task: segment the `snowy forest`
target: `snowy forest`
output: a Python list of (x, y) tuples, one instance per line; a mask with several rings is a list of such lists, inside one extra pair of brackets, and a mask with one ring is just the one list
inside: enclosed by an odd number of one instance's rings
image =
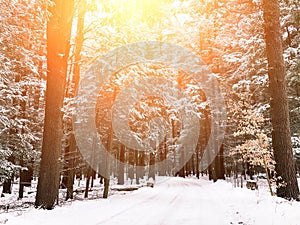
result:
[[(300, 0), (58, 0), (0, 0), (0, 224), (164, 224), (300, 224), (300, 44)], [(180, 204), (180, 211), (172, 213)]]

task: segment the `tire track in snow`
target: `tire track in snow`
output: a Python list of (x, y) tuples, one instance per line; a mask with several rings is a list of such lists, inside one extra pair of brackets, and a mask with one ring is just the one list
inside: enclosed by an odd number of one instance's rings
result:
[(154, 200), (158, 198), (160, 196), (153, 196), (155, 197), (151, 197), (144, 200), (137, 204), (133, 205), (130, 206), (110, 216), (110, 217), (103, 220), (102, 220), (96, 224), (94, 225), (102, 225), (112, 220), (113, 219), (114, 219), (119, 216), (128, 212), (134, 207), (136, 207), (141, 206), (141, 205), (146, 203), (150, 200)]
[[(120, 217), (125, 214), (131, 211), (133, 208), (140, 207), (144, 204), (149, 204), (149, 202), (157, 200), (161, 197), (159, 193), (155, 193), (155, 194), (141, 201), (136, 204), (131, 205), (120, 211), (112, 215), (111, 216), (96, 223), (95, 225), (101, 225), (105, 224), (118, 217)], [(167, 189), (170, 189), (170, 185), (171, 184), (167, 183)]]
[(169, 203), (170, 207), (162, 214), (164, 215), (156, 225), (160, 225), (173, 224), (172, 222), (168, 222), (169, 219), (173, 217), (172, 216), (180, 212), (184, 206), (184, 202), (186, 201), (185, 196), (186, 191), (190, 191), (187, 189), (192, 188), (195, 186), (200, 187), (202, 186), (198, 183), (187, 179), (185, 179), (180, 182), (182, 189)]
[[(174, 224), (167, 221), (174, 215), (184, 208), (187, 200), (185, 197), (186, 193), (188, 193), (190, 188), (194, 188), (195, 186), (200, 187), (198, 183), (194, 181), (190, 181), (186, 179), (179, 178), (175, 178), (167, 181), (158, 185), (155, 189), (156, 193), (150, 197), (147, 198), (138, 203), (126, 208), (99, 222), (94, 225), (102, 225), (107, 224), (111, 225), (116, 224), (122, 224), (122, 221), (130, 221), (130, 224), (149, 224), (153, 225)], [(145, 192), (141, 192), (136, 195), (136, 197), (144, 197)], [(142, 221), (139, 219), (141, 218), (136, 216), (142, 212), (143, 212)]]

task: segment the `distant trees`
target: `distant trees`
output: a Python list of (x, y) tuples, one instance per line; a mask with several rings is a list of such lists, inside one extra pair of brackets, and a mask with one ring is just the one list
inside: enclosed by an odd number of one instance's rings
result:
[[(255, 138), (252, 134), (242, 135), (234, 135), (238, 130), (249, 131), (249, 123), (246, 124), (245, 118), (261, 116), (265, 117), (264, 121), (259, 129), (252, 127), (252, 133), (257, 131), (271, 137), (270, 119), (269, 110), (270, 106), (268, 102), (269, 94), (267, 87), (267, 61), (265, 55), (266, 50), (264, 36), (264, 30), (263, 17), (260, 3), (254, 1), (232, 2), (227, 2), (211, 1), (206, 3), (206, 18), (210, 18), (211, 26), (206, 26), (200, 34), (201, 42), (200, 48), (204, 60), (209, 65), (213, 72), (218, 74), (226, 99), (228, 106), (228, 127), (224, 145), (228, 153), (228, 149), (244, 149), (253, 152), (246, 144), (252, 143), (256, 140), (259, 144), (259, 139)], [(299, 16), (298, 1), (280, 1), (283, 8), (283, 19), (284, 43), (286, 48), (285, 55), (288, 67), (289, 83), (289, 90), (291, 102), (292, 127), (295, 137), (297, 137), (299, 128), (299, 99), (297, 94), (299, 91), (298, 66), (299, 50), (299, 29), (296, 21), (299, 21)], [(241, 172), (245, 171), (253, 178), (253, 167), (247, 163), (240, 163), (247, 159), (248, 154), (245, 152), (242, 154), (237, 154), (233, 157), (226, 157), (225, 161), (228, 172), (233, 170)], [(294, 163), (290, 153), (284, 150), (280, 152), (282, 159), (278, 159), (279, 150), (277, 154), (277, 163), (289, 167), (293, 167)], [(276, 33), (276, 36), (268, 39), (268, 41), (278, 41), (268, 45), (269, 50), (281, 44), (281, 33)], [(279, 126), (287, 122), (274, 113), (276, 120), (271, 116), (271, 121), (277, 123)], [(268, 147), (263, 154), (267, 154), (270, 168), (272, 168), (272, 152)], [(282, 49), (277, 51), (276, 55), (282, 57)], [(291, 145), (287, 142), (282, 142), (287, 148)], [(274, 27), (269, 27), (267, 31), (270, 34)], [(286, 140), (290, 140), (290, 136), (280, 137)], [(280, 26), (277, 24), (276, 32), (280, 32)], [(273, 87), (274, 92), (279, 95), (278, 89)], [(279, 14), (276, 14), (277, 18), (276, 23), (279, 23)], [(273, 74), (269, 79), (273, 78), (279, 74)], [(276, 174), (280, 177), (284, 170)], [(287, 97), (281, 99), (287, 103)], [(276, 142), (273, 138), (273, 147), (280, 138)], [(282, 60), (280, 66), (285, 66)], [(295, 183), (295, 174), (292, 183)], [(286, 75), (281, 75), (281, 80)], [(276, 107), (280, 107), (277, 101)], [(281, 161), (284, 157), (286, 162)], [(279, 190), (278, 195), (282, 196)], [(287, 129), (285, 133), (290, 133)], [(275, 19), (270, 16), (269, 19)], [(273, 68), (272, 64), (269, 68)], [(287, 110), (284, 114), (288, 114)]]
[[(257, 139), (250, 135), (234, 135), (238, 130), (247, 129), (248, 124), (245, 121), (247, 117), (252, 117), (258, 114), (266, 115), (268, 110), (266, 85), (267, 75), (265, 53), (265, 47), (263, 37), (262, 14), (258, 3), (251, 1), (233, 1), (229, 2), (215, 1), (205, 1), (205, 10), (200, 16), (203, 23), (200, 27), (200, 36), (199, 51), (202, 58), (219, 80), (220, 87), (223, 92), (227, 106), (227, 126), (225, 138), (223, 145), (224, 151), (224, 162), (227, 175), (235, 173), (241, 175), (249, 174), (253, 166), (244, 162), (242, 154), (231, 155), (233, 149), (249, 140)], [(268, 116), (263, 126), (267, 131), (268, 127)]]
[[(1, 4), (0, 12), (1, 16), (0, 21), (0, 59), (1, 63), (0, 68), (0, 151), (0, 177), (5, 179), (4, 184), (11, 184), (9, 180), (16, 176), (21, 176), (20, 183), (20, 190), (23, 186), (24, 182), (30, 183), (32, 176), (33, 163), (38, 161), (41, 145), (41, 138), (43, 114), (43, 104), (42, 100), (43, 92), (43, 78), (45, 74), (44, 66), (45, 58), (44, 22), (47, 15), (44, 7), (46, 1), (11, 1), (3, 0)], [(24, 181), (24, 174), (31, 170), (31, 175)], [(4, 188), (3, 192), (10, 192), (10, 185), (5, 185), (8, 189)], [(22, 189), (19, 196), (22, 199)]]

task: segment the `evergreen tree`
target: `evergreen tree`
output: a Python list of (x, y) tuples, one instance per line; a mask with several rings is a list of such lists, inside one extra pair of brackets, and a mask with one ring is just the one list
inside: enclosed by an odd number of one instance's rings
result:
[(297, 199), (299, 196), (299, 190), (297, 182), (295, 167), (292, 150), (288, 102), (285, 63), (284, 65), (282, 43), (280, 21), (280, 9), (278, 0), (264, 0), (263, 5), (265, 28), (265, 32), (266, 48), (268, 63), (269, 87), (271, 98), (270, 107), (271, 105), (272, 137), (272, 143), (276, 165), (275, 169), (278, 177), (281, 177), (283, 184), (279, 185), (277, 189), (277, 195), (280, 197)]
[(67, 63), (69, 55), (70, 45), (69, 47), (71, 31), (73, 14), (74, 1), (70, 1), (56, 0), (49, 10), (52, 15), (49, 20), (47, 26), (47, 79), (45, 114), (43, 141), (39, 176), (35, 206), (47, 209), (52, 209), (58, 199), (58, 195), (60, 172), (60, 163), (59, 159), (61, 155), (63, 134), (62, 117), (62, 110), (64, 99), (65, 88), (67, 68)]
[[(14, 172), (19, 172), (21, 177), (20, 183), (25, 182), (30, 182), (31, 176), (25, 181), (23, 174), (32, 170), (33, 162), (37, 160), (40, 152), (42, 131), (41, 125), (43, 117), (42, 102), (42, 95), (43, 77), (45, 72), (43, 67), (45, 60), (45, 41), (44, 41), (46, 10), (42, 10), (46, 1), (6, 1), (1, 1), (0, 18), (1, 23), (0, 28), (0, 57), (1, 61), (0, 70), (1, 75), (0, 82), (0, 140), (0, 176), (10, 179)], [(22, 191), (20, 191), (20, 197), (22, 197)]]

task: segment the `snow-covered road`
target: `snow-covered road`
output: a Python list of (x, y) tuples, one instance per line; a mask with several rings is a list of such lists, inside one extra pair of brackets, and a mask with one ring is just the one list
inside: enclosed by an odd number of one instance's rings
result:
[[(99, 219), (95, 225), (106, 225), (122, 224), (121, 221), (125, 224), (155, 224), (159, 225), (168, 224), (172, 225), (179, 224), (199, 224), (200, 221), (210, 221), (210, 224), (222, 224), (224, 221), (224, 214), (225, 212), (222, 207), (215, 207), (220, 202), (216, 201), (216, 197), (212, 191), (207, 189), (203, 195), (205, 187), (195, 180), (186, 179), (172, 178), (160, 183), (153, 189), (143, 190), (133, 193), (125, 198), (120, 199), (114, 203), (116, 206), (116, 211), (111, 211), (105, 215), (103, 219)], [(215, 212), (211, 212), (213, 207)]]
[(199, 180), (192, 178), (188, 179), (176, 178), (168, 178), (163, 180), (159, 180), (154, 188), (146, 187), (124, 195), (115, 195), (111, 196), (107, 199), (103, 199), (84, 201), (76, 201), (71, 204), (57, 207), (52, 211), (32, 209), (18, 216), (12, 214), (0, 215), (0, 219), (6, 216), (8, 225), (125, 225), (221, 225), (240, 224), (249, 225), (256, 224), (261, 225), (276, 224), (295, 225), (300, 224), (300, 203), (296, 202), (289, 202), (276, 197), (272, 197), (265, 191), (252, 191), (245, 189), (237, 188), (233, 188), (231, 183), (220, 181), (212, 183), (204, 179)]

